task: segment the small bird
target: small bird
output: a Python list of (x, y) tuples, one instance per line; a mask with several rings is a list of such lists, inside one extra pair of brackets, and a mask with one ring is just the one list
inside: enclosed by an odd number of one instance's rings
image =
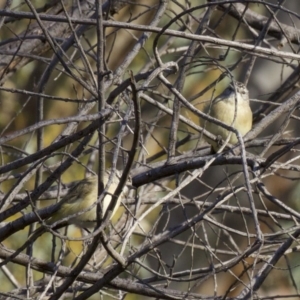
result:
[[(70, 191), (59, 203), (61, 205), (58, 209), (46, 222), (49, 226), (65, 218), (68, 224), (73, 224), (79, 227), (86, 229), (90, 227), (95, 227), (97, 223), (97, 206), (92, 206), (97, 202), (98, 190), (98, 176), (94, 175), (82, 180), (72, 183)], [(46, 231), (46, 226), (41, 226), (34, 231), (28, 238), (26, 242), (18, 249), (18, 253), (24, 250)], [(119, 182), (120, 175), (119, 172), (115, 172), (114, 177), (107, 193), (113, 194)], [(106, 195), (103, 200), (102, 210), (102, 214), (101, 218), (103, 218), (112, 199), (112, 195)], [(122, 193), (119, 197), (112, 213), (111, 218), (112, 218), (119, 206), (121, 201), (127, 192), (129, 190), (125, 187)], [(106, 173), (104, 177), (104, 185), (108, 184), (108, 179), (109, 175)], [(6, 259), (3, 263), (9, 262), (10, 257)], [(81, 215), (80, 212), (84, 212)]]
[[(223, 92), (204, 108), (204, 113), (223, 122), (224, 123), (235, 128), (243, 136), (252, 129), (252, 112), (250, 107), (249, 92), (245, 85), (239, 82), (235, 82), (235, 84), (231, 83)], [(238, 140), (235, 134), (216, 124), (200, 118), (201, 126), (216, 136), (226, 140), (230, 134), (229, 143), (236, 144)], [(207, 141), (212, 147), (215, 152), (217, 152), (220, 146), (217, 142), (205, 137)]]
[[(95, 205), (98, 197), (98, 175), (94, 175), (73, 183), (71, 188), (67, 195), (60, 201), (61, 205), (60, 207), (46, 223), (51, 224), (63, 219), (66, 219), (67, 223), (75, 225), (82, 228), (86, 228), (95, 227), (97, 220), (97, 205)], [(120, 173), (116, 171), (111, 184), (108, 189), (108, 193), (113, 194), (115, 191), (119, 182)], [(112, 199), (112, 195), (106, 195), (103, 200), (102, 209), (102, 214), (101, 218), (103, 218)], [(128, 189), (125, 187), (124, 191), (119, 197), (112, 213), (111, 218), (113, 217), (120, 205), (122, 199), (125, 195)], [(106, 185), (108, 181), (109, 175), (105, 172), (104, 179), (104, 185)]]

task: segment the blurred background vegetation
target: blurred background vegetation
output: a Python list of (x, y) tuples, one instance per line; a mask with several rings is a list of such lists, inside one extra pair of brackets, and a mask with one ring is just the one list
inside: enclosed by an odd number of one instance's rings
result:
[[(299, 90), (299, 1), (156, 1), (102, 1), (102, 14), (97, 8), (95, 1), (0, 1), (0, 128), (1, 250), (0, 291), (4, 299), (59, 299), (58, 289), (92, 244), (79, 239), (88, 234), (73, 225), (59, 232), (68, 236), (68, 240), (53, 239), (53, 234), (47, 233), (31, 243), (17, 259), (9, 256), (26, 242), (39, 223), (32, 213), (56, 203), (66, 192), (68, 183), (84, 178), (88, 169), (98, 173), (101, 162), (98, 126), (86, 135), (70, 140), (95, 121), (88, 118), (100, 111), (99, 96), (102, 92), (107, 108), (113, 112), (104, 120), (105, 168), (117, 168), (123, 171), (129, 158), (137, 122), (137, 114), (132, 105), (134, 94), (129, 80), (131, 71), (135, 78), (141, 112), (139, 144), (130, 171), (133, 188), (106, 230), (116, 251), (129, 261), (123, 267), (99, 245), (84, 267), (87, 278), (77, 277), (64, 292), (66, 299), (151, 299), (222, 299), (239, 296), (243, 299), (269, 299), (275, 295), (279, 298), (299, 299), (298, 234), (299, 162), (298, 155), (299, 117), (297, 100), (288, 110), (285, 106)], [(199, 124), (199, 113), (207, 103), (222, 92), (233, 79), (246, 83), (250, 93), (255, 132), (246, 143), (248, 170), (240, 155), (228, 150), (214, 154), (202, 137), (205, 133)], [(91, 138), (76, 157), (72, 154), (88, 134)], [(172, 87), (197, 111), (179, 101)], [(57, 268), (49, 269), (41, 262), (52, 262)], [(275, 256), (282, 245), (288, 245), (279, 257)], [(164, 84), (159, 74), (164, 74), (171, 85)], [(62, 173), (59, 166), (65, 166), (68, 159), (73, 160)], [(257, 211), (251, 210), (250, 193)], [(104, 64), (100, 73), (97, 64), (101, 60)], [(54, 148), (59, 141), (63, 141), (63, 147)], [(79, 121), (68, 118), (82, 115)], [(258, 237), (257, 224), (263, 236)], [(259, 225), (252, 215), (257, 213)], [(52, 124), (40, 126), (46, 120)], [(172, 147), (172, 137), (178, 145)], [(245, 178), (245, 168), (251, 178)], [(96, 288), (101, 278), (104, 284)], [(178, 67), (167, 67), (168, 62)]]

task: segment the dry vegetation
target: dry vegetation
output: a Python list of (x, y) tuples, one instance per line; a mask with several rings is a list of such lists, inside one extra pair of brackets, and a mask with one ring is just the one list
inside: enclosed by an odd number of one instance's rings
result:
[[(299, 249), (300, 219), (298, 150), (300, 127), (299, 123), (300, 35), (300, 9), (298, 0), (280, 1), (212, 1), (104, 0), (101, 7), (97, 1), (1, 1), (0, 14), (0, 180), (1, 184), (0, 205), (0, 299), (58, 299), (63, 295), (69, 299), (184, 299), (285, 299), (300, 299)], [(67, 193), (68, 183), (84, 178), (89, 169), (101, 174), (107, 168), (120, 169), (123, 175), (116, 193), (120, 192), (130, 174), (133, 186), (114, 219), (109, 221), (110, 210), (100, 227), (89, 233), (74, 226), (62, 228), (58, 231), (46, 226), (43, 220), (49, 218), (58, 206), (54, 204)], [(203, 104), (222, 92), (232, 79), (244, 82), (250, 92), (254, 126), (239, 145), (227, 147), (215, 155), (202, 137), (210, 134), (198, 124)], [(48, 232), (36, 238), (31, 234), (42, 225)]]

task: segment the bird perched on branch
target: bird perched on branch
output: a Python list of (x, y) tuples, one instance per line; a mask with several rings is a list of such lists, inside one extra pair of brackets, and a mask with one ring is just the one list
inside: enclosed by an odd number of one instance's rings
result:
[[(203, 112), (212, 117), (234, 128), (243, 136), (252, 129), (252, 112), (250, 107), (249, 92), (245, 85), (239, 82), (234, 82), (229, 85), (219, 96), (214, 99), (207, 105), (205, 107)], [(225, 140), (229, 137), (228, 143), (235, 144), (239, 141), (235, 133), (226, 129), (220, 125), (214, 123), (200, 118), (201, 126), (216, 136)], [(205, 138), (212, 147), (215, 152), (217, 152), (221, 144), (206, 137)]]
[[(53, 224), (58, 221), (65, 219), (68, 224), (73, 224), (82, 228), (95, 227), (97, 220), (97, 206), (96, 204), (98, 196), (98, 175), (94, 175), (73, 183), (68, 194), (58, 203), (62, 203), (60, 207), (47, 222), (49, 224)], [(102, 207), (102, 214), (101, 218), (103, 218), (112, 199), (112, 195), (118, 186), (120, 174), (117, 170), (108, 189), (108, 194), (103, 198)], [(125, 187), (123, 192), (117, 200), (111, 216), (111, 219), (113, 217), (120, 205), (122, 199), (125, 195), (128, 189)], [(104, 187), (108, 182), (109, 174), (105, 173), (104, 178)]]

